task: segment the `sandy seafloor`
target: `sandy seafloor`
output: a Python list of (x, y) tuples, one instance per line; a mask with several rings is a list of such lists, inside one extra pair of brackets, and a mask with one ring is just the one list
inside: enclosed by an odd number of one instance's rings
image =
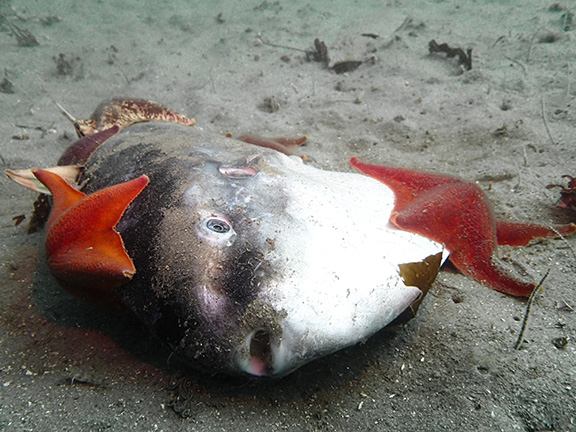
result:
[[(309, 143), (299, 151), (312, 166), (349, 172), (348, 158), (353, 155), (371, 162), (453, 174), (475, 181), (490, 195), (498, 217), (547, 223), (573, 221), (576, 215), (555, 208), (560, 190), (544, 188), (567, 174), (576, 175), (576, 22), (574, 2), (510, 1), (271, 1), (49, 1), (0, 1), (3, 18), (34, 35), (40, 45), (21, 48), (4, 25), (0, 37), (0, 71), (12, 84), (13, 93), (0, 92), (0, 160), (4, 168), (50, 167), (74, 138), (73, 126), (57, 111), (56, 101), (78, 118), (87, 118), (101, 100), (115, 96), (142, 97), (158, 101), (197, 119), (197, 126), (218, 134), (247, 132), (269, 136), (309, 135)], [(527, 302), (491, 290), (454, 271), (443, 271), (416, 318), (403, 327), (388, 328), (365, 343), (309, 364), (282, 380), (258, 382), (203, 375), (183, 368), (128, 315), (105, 314), (85, 306), (58, 289), (43, 265), (42, 233), (26, 235), (26, 222), (14, 227), (13, 216), (30, 214), (35, 195), (4, 178), (1, 182), (0, 389), (0, 430), (13, 431), (191, 431), (360, 430), (559, 431), (576, 430), (576, 313), (558, 306), (566, 303), (576, 308), (575, 239), (541, 241), (524, 248), (499, 248), (499, 263), (519, 277), (537, 281), (550, 268), (543, 293), (534, 304), (522, 350), (513, 350)], [(326, 42), (332, 63), (343, 60), (363, 60), (359, 69), (341, 75), (305, 59), (305, 53), (268, 44), (311, 50), (315, 37)], [(430, 39), (473, 50), (473, 70), (461, 73), (456, 60), (427, 54)]]

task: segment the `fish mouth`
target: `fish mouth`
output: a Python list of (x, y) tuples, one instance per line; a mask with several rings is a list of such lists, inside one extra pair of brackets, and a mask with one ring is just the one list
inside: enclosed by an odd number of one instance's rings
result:
[(271, 378), (280, 378), (293, 369), (290, 360), (292, 356), (291, 351), (285, 340), (274, 332), (263, 328), (252, 331), (248, 334), (235, 354), (235, 364), (237, 369), (243, 373), (254, 377)]
[(262, 377), (271, 376), (274, 374), (273, 361), (273, 351), (271, 343), (271, 336), (268, 331), (260, 329), (254, 332), (249, 343), (249, 361), (246, 370), (250, 375)]

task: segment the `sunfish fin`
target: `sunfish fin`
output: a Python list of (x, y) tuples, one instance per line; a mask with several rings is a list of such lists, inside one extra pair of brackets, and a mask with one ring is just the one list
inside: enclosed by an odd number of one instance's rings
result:
[(126, 252), (121, 236), (114, 228), (130, 203), (136, 198), (149, 182), (148, 177), (144, 175), (133, 180), (104, 189), (88, 195), (76, 190), (57, 174), (43, 170), (33, 170), (34, 175), (49, 189), (54, 197), (54, 203), (47, 225), (46, 247), (48, 263), (52, 273), (62, 286), (78, 297), (94, 305), (105, 307), (117, 306), (119, 302), (114, 293), (115, 288), (128, 282), (136, 272), (133, 262)]
[[(30, 169), (24, 169), (16, 170), (6, 169), (5, 172), (8, 177), (15, 182), (31, 190), (45, 194), (51, 194), (50, 190), (41, 182), (38, 179), (33, 173), (34, 168)], [(44, 171), (48, 171), (56, 174), (65, 180), (68, 184), (74, 184), (82, 168), (80, 165), (68, 165), (66, 166), (58, 166), (44, 169)]]
[(82, 137), (69, 147), (60, 158), (57, 165), (72, 165), (70, 164), (82, 165), (86, 164), (91, 155), (103, 144), (118, 133), (120, 129), (119, 125), (114, 125), (109, 128), (93, 134)]
[(307, 136), (303, 136), (295, 138), (285, 138), (281, 137), (271, 138), (262, 137), (257, 135), (242, 135), (237, 138), (238, 140), (261, 147), (269, 148), (280, 152), (287, 155), (291, 155), (293, 152), (292, 150), (304, 144), (307, 140)]

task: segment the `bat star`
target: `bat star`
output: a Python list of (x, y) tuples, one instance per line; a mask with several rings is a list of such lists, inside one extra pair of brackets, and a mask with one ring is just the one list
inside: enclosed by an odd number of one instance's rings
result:
[(373, 165), (361, 162), (354, 157), (349, 162), (356, 169), (382, 182), (394, 191), (396, 202), (389, 221), (400, 229), (418, 234), (443, 244), (450, 253), (450, 260), (458, 270), (483, 284), (503, 293), (518, 296), (529, 296), (536, 284), (517, 280), (505, 273), (494, 264), (493, 256), (497, 245), (524, 246), (534, 239), (570, 235), (576, 231), (576, 225), (571, 224), (558, 225), (551, 227), (530, 223), (520, 223), (497, 220), (494, 216), (492, 206), (486, 195), (476, 184), (449, 176), (419, 172), (393, 167)]

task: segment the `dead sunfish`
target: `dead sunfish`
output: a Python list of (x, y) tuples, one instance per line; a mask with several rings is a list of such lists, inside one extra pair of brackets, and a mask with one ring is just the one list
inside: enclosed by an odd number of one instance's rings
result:
[(364, 340), (416, 305), (431, 285), (448, 251), (455, 257), (454, 263), (465, 273), (497, 289), (516, 295), (528, 295), (534, 285), (514, 280), (493, 266), (492, 253), (497, 244), (525, 244), (533, 238), (572, 234), (575, 225), (561, 225), (553, 229), (531, 224), (514, 224), (495, 220), (484, 194), (475, 185), (453, 178), (365, 164), (353, 159), (353, 166), (375, 178), (359, 174), (324, 171), (305, 164), (301, 158), (280, 153), (285, 144), (276, 140), (277, 150), (207, 133), (183, 121), (159, 117), (153, 119), (177, 123), (108, 124), (75, 144), (62, 158), (58, 170), (32, 170), (27, 175), (11, 170), (8, 175), (49, 190), (55, 199), (47, 226), (46, 248), (50, 269), (61, 285), (79, 297), (99, 306), (127, 305), (171, 350), (190, 363), (206, 370), (262, 376), (283, 376), (312, 360)]

